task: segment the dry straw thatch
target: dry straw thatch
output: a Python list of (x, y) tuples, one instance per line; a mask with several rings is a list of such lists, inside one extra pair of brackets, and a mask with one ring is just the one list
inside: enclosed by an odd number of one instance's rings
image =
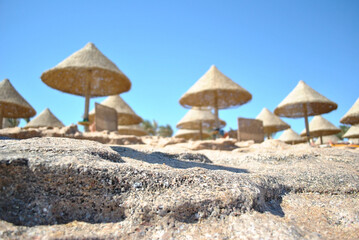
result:
[(276, 132), (284, 130), (290, 128), (290, 126), (277, 116), (275, 115), (266, 108), (263, 108), (262, 110), (256, 118), (257, 119), (262, 121), (263, 123), (263, 130), (265, 134), (269, 135)]
[(348, 124), (352, 125), (359, 124), (359, 97), (354, 104), (342, 118), (340, 121), (340, 122), (344, 124)]
[(355, 125), (352, 125), (348, 130), (343, 136), (343, 138), (359, 138), (359, 124)]
[[(210, 108), (202, 108), (194, 107), (188, 111), (185, 115), (178, 123), (175, 127), (182, 129), (190, 129), (199, 130), (202, 123), (202, 128), (205, 129), (211, 129), (215, 127), (215, 116), (212, 112)], [(226, 122), (222, 120), (220, 120), (220, 127), (222, 128), (226, 126)]]
[(24, 126), (24, 128), (31, 128), (48, 127), (52, 127), (50, 128), (57, 127), (64, 127), (64, 125), (47, 107), (46, 109)]
[[(179, 129), (174, 136), (174, 137), (179, 138), (190, 139), (195, 140), (199, 140), (201, 138), (200, 131), (198, 130), (183, 129)], [(203, 132), (202, 135), (203, 133), (202, 137), (206, 138), (210, 137), (210, 134)]]
[(286, 129), (278, 139), (284, 142), (289, 144), (293, 144), (304, 143), (306, 140), (303, 138), (290, 128), (288, 129)]
[[(327, 120), (320, 115), (318, 115), (313, 118), (309, 125), (310, 132), (310, 136), (313, 137), (317, 137), (331, 135), (339, 133), (341, 130), (337, 127), (335, 126)], [(304, 129), (299, 135), (303, 137), (306, 136), (306, 129)]]
[(310, 136), (308, 120), (308, 116), (312, 116), (327, 113), (333, 110), (337, 109), (337, 104), (328, 99), (307, 85), (304, 81), (300, 80), (296, 87), (292, 90), (289, 94), (277, 107), (274, 111), (275, 114), (279, 116), (292, 118), (296, 118), (305, 117), (305, 125), (306, 129), (307, 139), (309, 141)]
[(4, 79), (4, 80), (0, 82), (0, 128), (2, 128), (3, 117), (10, 118), (26, 118), (34, 116), (36, 112), (32, 107), (16, 90), (13, 86), (8, 79)]
[(322, 143), (321, 142), (320, 138), (318, 138), (315, 142), (315, 144), (322, 144), (324, 143), (324, 144), (333, 143), (337, 143), (341, 140), (335, 135), (330, 135), (326, 136), (323, 136), (322, 139)]
[(137, 124), (135, 125), (120, 125), (118, 126), (118, 130), (119, 134), (123, 135), (127, 135), (142, 136), (148, 135), (148, 134), (144, 129), (144, 128)]
[[(121, 125), (130, 125), (142, 123), (143, 119), (135, 113), (129, 105), (118, 95), (112, 95), (105, 99), (101, 104), (102, 105), (113, 108), (117, 111), (118, 117), (118, 124)], [(89, 117), (90, 123), (94, 121), (95, 114), (95, 110), (94, 109), (89, 113)]]
[(131, 87), (131, 83), (125, 74), (123, 74), (119, 68), (96, 48), (96, 46), (92, 43), (87, 43), (85, 47), (74, 53), (53, 68), (44, 72), (41, 76), (42, 81), (49, 86), (58, 90), (64, 92), (81, 96), (86, 96), (88, 84), (90, 85), (90, 90), (89, 94), (91, 97), (112, 95), (124, 92), (129, 91)]
[(296, 87), (289, 94), (277, 107), (274, 111), (275, 114), (279, 116), (293, 118), (299, 118), (307, 116), (313, 116), (322, 114), (330, 112), (337, 109), (337, 104), (333, 102), (316, 91), (306, 84), (304, 81), (300, 80)]
[[(112, 62), (97, 49), (93, 43), (88, 43), (85, 47), (74, 53), (53, 68), (44, 72), (41, 76), (42, 81), (49, 86), (58, 90), (76, 95), (85, 96), (85, 102), (84, 121), (88, 121), (89, 102), (91, 97), (114, 95), (124, 92), (129, 91), (131, 87), (131, 83), (127, 76), (123, 74), (113, 62)], [(85, 131), (89, 130), (87, 124), (85, 127)]]
[(223, 109), (244, 104), (251, 100), (252, 96), (249, 92), (240, 86), (222, 73), (213, 65), (212, 65), (208, 71), (181, 97), (179, 101), (182, 106), (189, 108), (193, 106), (201, 107), (204, 106), (210, 106), (214, 108)]

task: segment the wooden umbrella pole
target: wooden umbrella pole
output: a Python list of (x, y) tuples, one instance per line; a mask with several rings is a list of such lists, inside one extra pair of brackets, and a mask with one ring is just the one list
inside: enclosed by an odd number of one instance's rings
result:
[(215, 107), (214, 105), (215, 109), (215, 122), (216, 132), (218, 129), (218, 133), (216, 134), (216, 138), (218, 137), (220, 128), (219, 120), (218, 107), (218, 99), (217, 92), (215, 92), (215, 105), (214, 103)]
[(323, 144), (323, 140), (322, 136), (320, 136), (320, 140), (321, 144)]
[(216, 124), (215, 124), (217, 129), (219, 129), (220, 128), (219, 123), (219, 119), (218, 108), (216, 105), (215, 110), (215, 116)]
[[(89, 121), (89, 107), (90, 97), (91, 85), (91, 81), (89, 78), (87, 81), (85, 96), (85, 106), (84, 119), (85, 121)], [(89, 126), (87, 125), (84, 126), (85, 132), (88, 132), (89, 130)]]
[(215, 139), (217, 139), (219, 134), (219, 130), (218, 117), (218, 107), (215, 107)]
[(307, 112), (307, 108), (305, 104), (304, 106), (304, 113), (305, 123), (306, 131), (307, 141), (309, 144), (310, 137), (309, 128), (308, 119)]
[(200, 132), (200, 140), (203, 140), (203, 132), (202, 125), (202, 121), (200, 121), (199, 124), (200, 124), (199, 128)]
[(3, 127), (3, 119), (2, 108), (0, 105), (0, 129), (4, 128)]

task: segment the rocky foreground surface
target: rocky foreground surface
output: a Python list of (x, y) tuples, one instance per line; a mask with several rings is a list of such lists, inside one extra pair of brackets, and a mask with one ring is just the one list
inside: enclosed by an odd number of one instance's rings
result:
[(359, 239), (359, 151), (350, 149), (312, 148), (306, 145), (290, 146), (274, 141), (248, 146), (238, 146), (232, 151), (206, 150), (191, 151), (188, 143), (180, 143), (159, 147), (147, 144), (129, 145), (106, 145), (92, 141), (45, 137), (22, 140), (0, 140), (0, 239), (9, 239), (147, 239)]

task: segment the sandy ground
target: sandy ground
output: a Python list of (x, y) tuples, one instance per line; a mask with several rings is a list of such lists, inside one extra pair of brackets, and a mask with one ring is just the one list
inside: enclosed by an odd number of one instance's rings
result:
[(17, 141), (0, 139), (0, 187), (0, 237), (4, 239), (66, 239), (70, 238), (129, 239), (337, 239), (359, 239), (359, 151), (354, 149), (313, 148), (305, 144), (291, 146), (274, 141), (228, 151), (210, 150), (189, 151), (188, 142), (160, 147), (148, 145), (105, 145), (89, 141), (54, 138), (40, 138)]

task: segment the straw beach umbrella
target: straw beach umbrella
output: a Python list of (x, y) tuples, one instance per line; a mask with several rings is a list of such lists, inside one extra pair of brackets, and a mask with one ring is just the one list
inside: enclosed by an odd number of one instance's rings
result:
[[(174, 137), (179, 138), (183, 138), (189, 140), (187, 139), (198, 140), (200, 139), (200, 132), (199, 130), (183, 129), (179, 129), (174, 136)], [(202, 134), (204, 134), (201, 136), (207, 138), (210, 137), (210, 134), (203, 132)]]
[(28, 118), (33, 116), (37, 113), (32, 107), (16, 90), (13, 86), (8, 79), (4, 79), (4, 80), (0, 82), (0, 129), (2, 128), (3, 118)]
[[(53, 68), (44, 72), (41, 76), (42, 81), (49, 86), (58, 90), (68, 93), (86, 97), (85, 98), (85, 106), (84, 121), (88, 121), (89, 102), (91, 97), (105, 96), (117, 94), (124, 92), (129, 91), (131, 87), (131, 81), (121, 72), (119, 68), (98, 50), (93, 43), (88, 43), (85, 47), (74, 53)], [(85, 131), (88, 131), (88, 126), (85, 125)]]
[(348, 130), (343, 136), (343, 138), (359, 138), (359, 124), (355, 125), (352, 125)]
[(263, 108), (262, 110), (256, 118), (257, 119), (262, 121), (263, 123), (263, 129), (265, 134), (270, 138), (270, 135), (273, 133), (284, 130), (290, 128), (290, 126), (277, 116), (275, 115), (266, 108)]
[(278, 139), (288, 144), (293, 144), (302, 143), (306, 141), (304, 138), (303, 138), (290, 128), (288, 129), (286, 129)]
[(319, 137), (315, 142), (315, 144), (321, 144), (325, 143), (323, 144), (333, 143), (337, 143), (341, 140), (335, 135), (330, 135), (326, 136), (323, 136), (322, 139), (322, 141)]
[(246, 103), (252, 99), (252, 95), (246, 90), (233, 81), (222, 73), (213, 65), (212, 65), (208, 71), (181, 97), (179, 101), (181, 105), (188, 108), (193, 106), (200, 107), (206, 106), (209, 107), (213, 107), (215, 111), (216, 123), (216, 128), (220, 128), (218, 113), (218, 109), (223, 109), (241, 105)]
[[(202, 138), (203, 129), (210, 129), (214, 127), (216, 122), (216, 119), (210, 108), (204, 108), (194, 107), (188, 111), (185, 115), (178, 123), (176, 127), (180, 129), (188, 129), (199, 130), (200, 132), (201, 140)], [(225, 127), (226, 123), (222, 120), (220, 120), (220, 128)]]
[[(311, 138), (312, 137), (320, 137), (322, 144), (322, 136), (332, 135), (340, 132), (342, 131), (327, 120), (320, 115), (316, 115), (309, 124), (309, 129)], [(305, 135), (306, 137), (306, 129), (305, 129), (301, 132), (300, 136), (304, 137)]]
[(119, 134), (123, 135), (127, 135), (144, 136), (149, 134), (144, 130), (144, 128), (137, 124), (133, 125), (120, 125), (118, 126), (118, 130)]
[[(121, 125), (130, 125), (142, 123), (143, 119), (135, 113), (129, 105), (118, 95), (112, 95), (105, 99), (102, 103), (100, 104), (105, 106), (110, 107), (116, 110), (118, 115), (118, 124)], [(95, 109), (94, 109), (89, 113), (89, 118), (90, 122), (93, 122), (95, 117)]]
[(296, 87), (289, 94), (277, 107), (274, 111), (275, 114), (279, 116), (291, 118), (299, 118), (304, 117), (306, 130), (307, 140), (309, 141), (310, 136), (309, 129), (308, 120), (308, 116), (313, 116), (322, 114), (330, 112), (337, 109), (337, 104), (333, 102), (316, 91), (306, 84), (304, 81), (300, 80)]
[(346, 124), (354, 125), (359, 123), (359, 97), (354, 104), (342, 118), (340, 121), (341, 123)]
[(30, 128), (49, 127), (64, 127), (64, 124), (57, 118), (54, 115), (47, 107), (46, 109), (28, 123), (23, 127), (26, 128)]

